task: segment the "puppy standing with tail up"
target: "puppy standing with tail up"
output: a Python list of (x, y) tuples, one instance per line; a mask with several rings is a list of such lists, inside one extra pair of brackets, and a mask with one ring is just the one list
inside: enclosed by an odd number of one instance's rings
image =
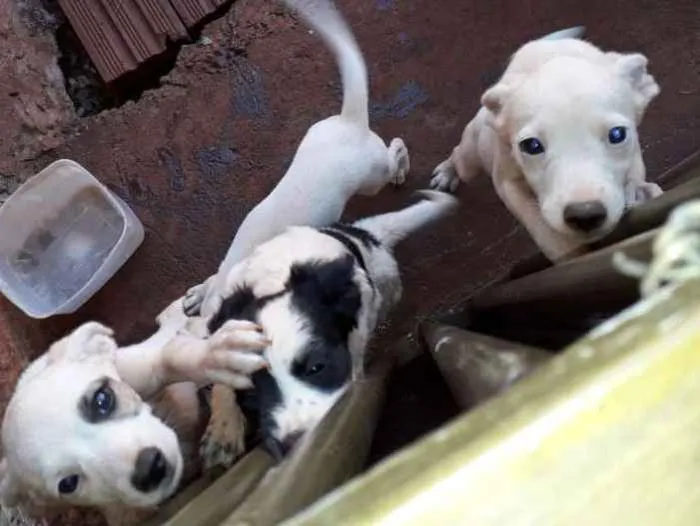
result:
[(348, 201), (354, 194), (373, 196), (389, 183), (400, 185), (404, 182), (410, 166), (408, 151), (402, 139), (395, 137), (387, 147), (382, 139), (369, 128), (368, 99), (368, 78), (364, 59), (351, 31), (333, 5), (327, 0), (286, 0), (287, 5), (301, 16), (315, 30), (334, 55), (340, 70), (343, 88), (343, 99), (341, 113), (314, 124), (303, 138), (288, 170), (273, 191), (249, 213), (238, 229), (231, 245), (216, 275), (189, 291), (185, 301), (186, 312), (192, 314), (215, 311), (220, 301), (220, 291), (232, 266), (245, 257), (258, 245), (292, 225), (325, 226), (339, 220)]
[(647, 182), (637, 131), (648, 104), (659, 92), (659, 87), (647, 70), (647, 59), (642, 55), (605, 52), (577, 38), (583, 34), (583, 27), (558, 32), (526, 44), (516, 52), (501, 79), (484, 93), (481, 100), (483, 106), (464, 131), (461, 141), (449, 158), (436, 167), (431, 184), (436, 189), (454, 191), (460, 181), (470, 181), (480, 170), (490, 173), (497, 193), (508, 209), (524, 226), (545, 255), (554, 261), (573, 255), (586, 243), (601, 237), (616, 226), (625, 209), (660, 195), (662, 191), (656, 184)]
[[(332, 3), (326, 0), (288, 0), (287, 4), (316, 31), (333, 54), (339, 66), (343, 85), (343, 100), (341, 113), (314, 124), (302, 140), (287, 172), (270, 194), (250, 212), (238, 230), (230, 248), (217, 273), (203, 284), (190, 290), (183, 304), (188, 314), (211, 316), (221, 305), (221, 293), (228, 273), (234, 265), (250, 254), (255, 247), (292, 225), (325, 226), (339, 220), (348, 200), (355, 194), (373, 195), (389, 183), (402, 184), (409, 169), (409, 156), (404, 141), (395, 137), (387, 147), (383, 140), (369, 128), (367, 71), (363, 57), (351, 31)], [(236, 420), (225, 415), (234, 415), (235, 396), (228, 387), (215, 386), (212, 392), (212, 408), (219, 416), (213, 419), (203, 438), (202, 453), (206, 465), (218, 464), (229, 465), (235, 458), (240, 435), (240, 426)]]

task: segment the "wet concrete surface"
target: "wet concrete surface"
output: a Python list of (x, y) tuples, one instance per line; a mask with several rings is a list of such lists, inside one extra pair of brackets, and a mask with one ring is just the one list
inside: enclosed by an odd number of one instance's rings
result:
[[(147, 335), (159, 310), (215, 270), (243, 216), (279, 181), (308, 125), (339, 110), (339, 77), (331, 57), (318, 40), (275, 4), (258, 0), (238, 0), (231, 12), (204, 30), (211, 44), (186, 46), (160, 90), (146, 93), (141, 100), (81, 121), (77, 132), (39, 159), (42, 164), (63, 156), (82, 163), (132, 207), (147, 228), (145, 243), (114, 279), (75, 315), (42, 321), (28, 319), (4, 299), (0, 300), (0, 337), (5, 349), (0, 356), (0, 401), (6, 401), (21, 366), (47, 349), (50, 342), (83, 321), (95, 319), (114, 327), (118, 340), (125, 343)], [(377, 198), (354, 199), (347, 210), (347, 219), (394, 209), (411, 200), (411, 192), (426, 187), (433, 167), (450, 153), (464, 126), (477, 109), (480, 93), (497, 79), (510, 54), (524, 41), (564, 27), (585, 24), (588, 38), (605, 49), (644, 52), (663, 91), (648, 113), (640, 132), (649, 173), (653, 177), (700, 148), (700, 5), (696, 0), (587, 2), (584, 10), (576, 0), (465, 2), (432, 2), (428, 0), (341, 0), (339, 4), (354, 30), (368, 62), (371, 80), (371, 116), (374, 129), (387, 140), (399, 135), (407, 141), (413, 168), (405, 188), (384, 190)], [(413, 328), (418, 317), (451, 306), (505, 272), (513, 262), (534, 252), (535, 247), (497, 199), (486, 176), (458, 191), (463, 204), (459, 215), (407, 242), (397, 250), (406, 285), (406, 296), (376, 343), (379, 348)], [(420, 386), (414, 386), (407, 408), (430, 412), (429, 404), (420, 402)], [(19, 171), (37, 160), (15, 162)]]

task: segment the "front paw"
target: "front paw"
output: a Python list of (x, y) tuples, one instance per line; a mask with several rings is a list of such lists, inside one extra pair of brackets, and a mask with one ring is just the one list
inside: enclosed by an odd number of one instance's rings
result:
[(267, 366), (267, 361), (259, 354), (271, 343), (264, 335), (260, 326), (252, 322), (239, 320), (229, 320), (213, 334), (207, 343), (207, 354), (202, 365), (205, 375), (209, 382), (223, 384), (235, 389), (247, 389), (253, 386), (250, 376), (254, 373)]
[(393, 158), (395, 167), (395, 171), (392, 175), (391, 183), (396, 186), (399, 186), (405, 183), (407, 175), (410, 169), (410, 159), (407, 147), (402, 139), (398, 138), (394, 138), (391, 142), (389, 148), (390, 154)]
[(453, 193), (457, 190), (460, 182), (458, 175), (450, 159), (447, 159), (441, 163), (434, 169), (430, 183), (430, 188), (436, 190)]
[(207, 283), (205, 282), (190, 288), (186, 293), (182, 301), (182, 307), (186, 315), (191, 317), (200, 315), (201, 307), (207, 293)]
[[(200, 455), (204, 469), (210, 469), (216, 466), (230, 467), (245, 451), (245, 419), (235, 402), (231, 407), (225, 407), (226, 411), (219, 410), (213, 414), (202, 437), (200, 444)], [(224, 386), (217, 386), (218, 389)]]
[(627, 188), (627, 201), (628, 207), (632, 207), (637, 206), (653, 199), (663, 194), (663, 190), (656, 183), (648, 182), (643, 182)]

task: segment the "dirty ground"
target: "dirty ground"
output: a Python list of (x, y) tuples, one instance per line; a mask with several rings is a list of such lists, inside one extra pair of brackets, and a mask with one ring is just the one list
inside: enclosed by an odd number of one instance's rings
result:
[[(7, 196), (22, 180), (53, 160), (64, 157), (79, 161), (126, 201), (142, 220), (147, 231), (144, 245), (110, 283), (77, 314), (44, 321), (29, 320), (5, 300), (0, 298), (0, 402), (3, 408), (22, 365), (45, 350), (50, 342), (79, 323), (93, 318), (113, 327), (121, 343), (147, 335), (156, 314), (171, 300), (214, 271), (242, 217), (278, 182), (307, 126), (339, 109), (339, 77), (330, 55), (313, 36), (273, 2), (238, 0), (228, 12), (202, 29), (203, 39), (182, 48), (174, 67), (157, 87), (122, 105), (83, 119), (85, 100), (75, 108), (65, 89), (64, 77), (56, 62), (60, 52), (54, 37), (61, 22), (37, 0), (0, 0), (0, 109), (4, 130), (0, 143), (0, 194)], [(400, 190), (386, 189), (375, 199), (356, 199), (347, 210), (347, 218), (390, 210), (405, 203), (414, 189), (426, 188), (432, 168), (448, 154), (477, 107), (480, 93), (500, 75), (510, 53), (526, 40), (568, 26), (586, 24), (588, 38), (606, 49), (645, 52), (663, 92), (650, 108), (640, 133), (651, 178), (700, 148), (700, 5), (696, 0), (588, 1), (584, 12), (576, 0), (468, 2), (431, 2), (427, 0), (338, 0), (367, 58), (371, 81), (371, 115), (374, 128), (386, 139), (399, 135), (407, 141), (413, 164), (408, 184)], [(463, 205), (459, 216), (407, 243), (399, 250), (407, 292), (391, 323), (377, 341), (378, 348), (411, 330), (417, 317), (453, 305), (504, 272), (513, 262), (534, 252), (534, 246), (496, 198), (486, 177), (459, 191)], [(421, 400), (421, 386), (405, 384), (404, 404), (416, 414), (429, 409)], [(75, 517), (61, 522), (76, 524)]]

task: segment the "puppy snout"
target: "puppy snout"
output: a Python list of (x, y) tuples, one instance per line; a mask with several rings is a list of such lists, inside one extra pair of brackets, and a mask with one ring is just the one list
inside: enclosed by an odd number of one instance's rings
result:
[(295, 432), (285, 436), (283, 439), (279, 440), (271, 436), (267, 437), (264, 442), (264, 445), (267, 450), (276, 461), (281, 462), (293, 448), (298, 441), (303, 436), (303, 432)]
[(570, 228), (586, 233), (591, 232), (601, 227), (605, 222), (607, 218), (607, 210), (601, 201), (594, 200), (572, 203), (567, 205), (564, 210), (564, 221)]
[(134, 488), (144, 493), (154, 490), (160, 486), (168, 474), (169, 468), (168, 463), (164, 455), (158, 448), (152, 447), (148, 447), (140, 451), (137, 457), (133, 474), (132, 473), (131, 482)]
[(282, 447), (285, 453), (285, 455), (289, 453), (303, 435), (303, 432), (297, 432), (291, 433), (285, 437), (282, 441)]

